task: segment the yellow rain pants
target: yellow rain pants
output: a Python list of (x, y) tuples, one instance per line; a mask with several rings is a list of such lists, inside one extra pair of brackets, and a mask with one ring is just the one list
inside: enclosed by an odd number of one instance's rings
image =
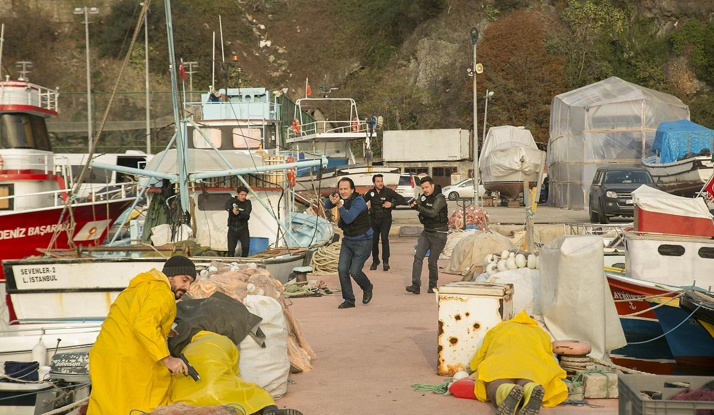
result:
[(226, 405), (240, 406), (246, 414), (253, 414), (270, 405), (275, 405), (274, 401), (268, 392), (254, 384), (246, 382), (240, 379), (239, 368), (239, 352), (236, 346), (228, 337), (207, 331), (201, 331), (195, 335), (190, 343), (183, 349), (183, 353), (202, 379), (196, 382), (189, 376), (179, 376), (175, 377), (171, 387), (170, 397), (171, 403), (181, 403), (201, 407), (205, 406)]
[(566, 400), (568, 395), (567, 387), (563, 381), (567, 374), (559, 366), (552, 353), (552, 344), (549, 335), (523, 310), (510, 320), (500, 323), (487, 332), (483, 343), (470, 363), (470, 367), (476, 378), (475, 394), (477, 399), (484, 402), (488, 401), (485, 384), (500, 379), (527, 379), (541, 385), (545, 390), (543, 401), (543, 407), (554, 407)]
[(155, 269), (134, 277), (127, 288), (119, 294), (102, 326), (100, 333), (89, 355), (90, 378), (92, 383), (92, 388), (87, 415), (127, 415), (134, 409), (149, 412), (166, 402), (172, 375), (160, 360), (169, 355), (166, 340), (176, 315), (175, 297), (172, 291), (167, 277)]

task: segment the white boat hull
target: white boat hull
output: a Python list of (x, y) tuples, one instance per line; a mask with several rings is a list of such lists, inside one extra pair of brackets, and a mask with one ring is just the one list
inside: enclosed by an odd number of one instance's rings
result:
[(343, 178), (349, 178), (353, 180), (357, 192), (363, 194), (374, 186), (371, 178), (376, 174), (383, 174), (384, 186), (394, 189), (398, 186), (399, 180), (401, 174), (393, 168), (377, 167), (360, 167), (356, 168), (344, 168), (324, 173), (321, 178), (314, 176), (303, 176), (298, 178), (296, 189), (302, 192), (314, 193), (319, 190), (320, 196), (326, 196), (337, 190), (339, 180)]
[(711, 176), (714, 171), (714, 163), (709, 155), (701, 157), (694, 157), (665, 164), (643, 163), (643, 166), (649, 171), (653, 178), (659, 189), (665, 192), (687, 197), (692, 197), (702, 188), (704, 184)]
[(9, 361), (33, 361), (32, 350), (40, 340), (47, 350), (47, 363), (55, 353), (74, 352), (89, 352), (97, 337), (101, 328), (102, 321), (90, 321), (88, 322), (58, 322), (22, 324), (9, 326), (0, 332), (0, 362)]
[(506, 176), (488, 182), (484, 182), (484, 188), (492, 192), (498, 192), (503, 196), (510, 199), (515, 199), (523, 192), (523, 182), (527, 180), (530, 187), (535, 187), (537, 183), (538, 174), (526, 174), (520, 171), (516, 171)]

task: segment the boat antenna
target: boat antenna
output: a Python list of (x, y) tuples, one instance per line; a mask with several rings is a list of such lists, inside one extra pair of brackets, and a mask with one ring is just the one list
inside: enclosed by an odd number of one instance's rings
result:
[(0, 27), (0, 82), (2, 79), (2, 58), (3, 54), (4, 34), (4, 22)]
[(215, 65), (216, 57), (215, 59), (216, 42), (215, 31), (213, 31), (213, 44), (212, 63), (212, 86), (215, 87)]
[(222, 25), (222, 18), (219, 14), (219, 26), (221, 42), (222, 61), (221, 66), (223, 73), (225, 93), (227, 98), (228, 88), (228, 77), (227, 66), (225, 60), (224, 40), (223, 36)]

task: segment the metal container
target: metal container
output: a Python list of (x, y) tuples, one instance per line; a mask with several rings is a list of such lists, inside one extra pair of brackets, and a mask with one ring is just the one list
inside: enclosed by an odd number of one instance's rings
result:
[(437, 298), (439, 315), (438, 344), (438, 355), (437, 374), (445, 376), (453, 376), (456, 372), (466, 370), (471, 360), (482, 343), (486, 332), (502, 321), (511, 319), (513, 315), (512, 301), (513, 291), (513, 284), (496, 284), (465, 282), (456, 282), (442, 286), (438, 290)]

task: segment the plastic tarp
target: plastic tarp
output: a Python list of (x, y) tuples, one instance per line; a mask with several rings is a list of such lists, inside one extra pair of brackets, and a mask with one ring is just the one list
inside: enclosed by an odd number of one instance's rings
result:
[(705, 127), (685, 119), (677, 121), (669, 122), (663, 122), (658, 126), (652, 148), (652, 151), (660, 154), (660, 164), (670, 163), (676, 161), (689, 153), (699, 153), (703, 150), (707, 150), (712, 151), (712, 144), (714, 140), (714, 131)]
[(600, 358), (605, 357), (605, 352), (625, 346), (626, 340), (608, 284), (603, 271), (603, 240), (600, 236), (586, 235), (584, 236), (563, 236), (555, 239), (543, 247), (540, 252), (540, 285), (539, 289), (542, 314), (546, 325), (556, 340), (577, 340), (589, 342), (592, 346), (591, 357)]
[(521, 172), (526, 175), (531, 175), (539, 172), (542, 157), (542, 153), (537, 146), (530, 131), (522, 127), (506, 126), (491, 127), (484, 142), (480, 156), (480, 168), (483, 182), (490, 182), (503, 180), (514, 173)]
[(454, 249), (459, 242), (464, 238), (474, 234), (479, 231), (475, 229), (467, 230), (453, 232), (448, 235), (447, 240), (445, 246), (440, 255), (440, 259), (450, 259)]
[(518, 269), (499, 272), (493, 275), (481, 274), (475, 281), (480, 282), (502, 284), (513, 283), (514, 291), (512, 302), (513, 309), (515, 313), (525, 310), (530, 316), (541, 316), (541, 310), (539, 288), (540, 271), (537, 269), (522, 268)]
[(512, 248), (512, 244), (510, 240), (504, 236), (498, 233), (490, 231), (481, 231), (460, 240), (453, 249), (449, 262), (444, 271), (448, 273), (463, 275), (469, 274), (475, 264), (482, 264), (486, 255), (497, 252), (499, 253)]
[(651, 187), (644, 185), (632, 192), (633, 203), (641, 209), (645, 211), (673, 215), (714, 220), (703, 198), (687, 198), (673, 195)]
[(610, 78), (557, 96), (552, 99), (547, 160), (549, 179), (549, 202), (556, 206), (574, 209), (587, 209), (589, 189), (597, 168), (615, 163), (619, 166), (641, 166), (641, 160), (651, 155), (656, 129), (663, 122), (689, 119), (689, 109), (682, 101), (673, 96), (636, 85), (615, 77)]

